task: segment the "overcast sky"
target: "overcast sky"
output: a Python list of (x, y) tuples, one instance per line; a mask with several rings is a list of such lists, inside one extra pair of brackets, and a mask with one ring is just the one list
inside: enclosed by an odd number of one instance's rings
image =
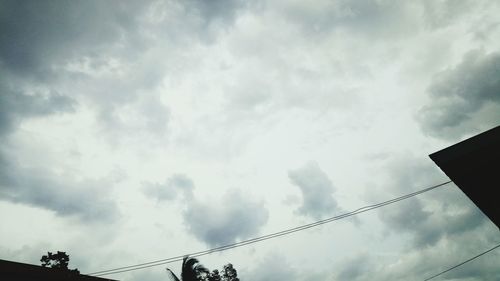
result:
[[(448, 180), (427, 155), (500, 124), (500, 2), (495, 0), (419, 1), (361, 0), (349, 1), (292, 1), (270, 0), (244, 1), (1, 1), (0, 13), (0, 258), (36, 264), (46, 251), (66, 251), (70, 256), (70, 265), (85, 273), (165, 258), (239, 241), (339, 214), (431, 186)], [(406, 201), (300, 233), (200, 258), (202, 263), (213, 270), (231, 261), (243, 280), (352, 281), (422, 280), (500, 243), (500, 232), (455, 185), (451, 184)], [(442, 276), (440, 280), (471, 281), (500, 280), (500, 251), (496, 251)], [(119, 280), (145, 281), (168, 280), (163, 266), (109, 276)], [(180, 263), (168, 265), (179, 273)]]

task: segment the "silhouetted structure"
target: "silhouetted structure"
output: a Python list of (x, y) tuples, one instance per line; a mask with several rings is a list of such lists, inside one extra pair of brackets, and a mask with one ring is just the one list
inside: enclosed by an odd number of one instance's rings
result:
[(500, 209), (496, 192), (500, 187), (500, 125), (494, 128), (439, 151), (430, 155), (430, 157), (448, 176), (480, 209), (494, 223), (500, 228)]
[(67, 270), (51, 268), (28, 264), (4, 260), (0, 260), (0, 279), (3, 280), (30, 281), (115, 281), (110, 279), (105, 279), (86, 275), (76, 274), (74, 272)]

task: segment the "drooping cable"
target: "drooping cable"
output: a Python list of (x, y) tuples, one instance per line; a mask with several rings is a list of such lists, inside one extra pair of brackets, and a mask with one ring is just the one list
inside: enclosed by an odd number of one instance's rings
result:
[(411, 193), (379, 203), (362, 207), (350, 212), (311, 223), (273, 233), (250, 239), (205, 250), (167, 258), (143, 263), (94, 272), (87, 275), (102, 276), (120, 273), (147, 268), (180, 261), (186, 256), (197, 257), (206, 255), (239, 247), (282, 236), (314, 227), (335, 221), (359, 214), (407, 199), (432, 190), (450, 183), (453, 181), (448, 181)]

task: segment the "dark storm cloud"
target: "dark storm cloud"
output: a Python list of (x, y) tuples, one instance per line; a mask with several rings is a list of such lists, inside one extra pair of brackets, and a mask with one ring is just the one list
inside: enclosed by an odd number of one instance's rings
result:
[[(97, 72), (101, 69), (108, 67), (111, 59), (122, 62), (135, 63), (146, 49), (144, 43), (148, 42), (139, 29), (138, 20), (149, 6), (149, 2), (132, 1), (115, 3), (104, 1), (3, 1), (0, 16), (0, 70), (4, 77), (2, 83), (8, 83), (17, 87), (15, 95), (21, 96), (34, 89), (42, 88), (49, 92), (56, 92), (65, 97), (91, 106), (103, 116), (105, 112), (112, 116), (126, 105), (136, 101), (136, 90), (151, 82), (152, 77), (160, 79), (151, 72), (145, 72), (147, 79), (133, 72), (128, 79), (99, 79), (65, 68), (73, 63), (78, 68), (84, 65), (89, 68), (89, 72)], [(145, 126), (149, 126), (149, 120), (145, 120)], [(70, 88), (72, 92), (65, 92)], [(114, 85), (111, 90), (109, 85)], [(106, 121), (104, 117), (100, 121)]]
[(195, 237), (211, 246), (219, 246), (231, 243), (257, 235), (261, 227), (265, 225), (269, 216), (268, 211), (262, 202), (256, 202), (244, 195), (239, 190), (234, 190), (224, 194), (220, 201), (200, 200), (192, 200), (188, 202), (187, 208), (183, 214), (184, 222), (189, 230)]
[[(167, 63), (180, 52), (186, 49), (186, 44), (196, 45), (210, 34), (215, 35), (225, 25), (230, 25), (237, 11), (245, 6), (244, 1), (190, 1), (168, 2), (146, 1), (121, 1), (117, 3), (109, 1), (56, 1), (2, 1), (0, 5), (0, 73), (10, 76), (6, 80), (25, 85), (26, 89), (42, 87), (52, 92), (57, 92), (90, 106), (96, 111), (103, 131), (110, 134), (112, 139), (117, 139), (116, 134), (131, 136), (136, 131), (149, 134), (162, 135), (166, 131), (170, 115), (168, 108), (157, 99), (144, 97), (145, 93), (149, 93), (157, 87), (168, 71)], [(101, 76), (92, 74), (114, 67), (113, 63), (127, 67), (122, 76), (114, 73)], [(71, 93), (62, 92), (61, 88), (73, 88)], [(220, 22), (225, 24), (216, 27), (211, 24)], [(132, 116), (132, 122), (123, 116)], [(157, 60), (160, 54), (165, 60)], [(82, 73), (81, 68), (87, 68)]]
[(134, 29), (135, 15), (140, 15), (140, 10), (147, 5), (138, 5), (131, 1), (127, 3), (114, 3), (103, 1), (2, 1), (1, 8), (2, 12), (0, 16), (0, 58), (4, 67), (16, 74), (26, 76), (34, 75), (43, 77), (49, 73), (52, 66), (72, 57), (90, 56), (94, 57), (101, 53), (106, 45), (113, 42), (118, 43), (122, 40), (128, 40), (127, 33)]
[(111, 183), (107, 181), (86, 180), (80, 181), (75, 181), (67, 178), (59, 176), (47, 169), (38, 167), (32, 167), (15, 162), (11, 156), (8, 160), (3, 153), (0, 157), (0, 199), (12, 202), (26, 204), (54, 211), (59, 216), (74, 216), (84, 221), (101, 221), (110, 222), (114, 220), (118, 217), (118, 210), (114, 202), (109, 199), (106, 191)]
[[(149, 10), (154, 1), (121, 1), (117, 3), (110, 1), (2, 1), (0, 5), (0, 58), (5, 68), (20, 75), (36, 74), (42, 76), (46, 75), (54, 64), (60, 63), (71, 58), (91, 57), (96, 58), (108, 55), (110, 49), (114, 50), (114, 55), (121, 54), (131, 58), (141, 54), (146, 48), (145, 43), (150, 42), (147, 35), (149, 30), (142, 30), (140, 24), (148, 24), (142, 19)], [(206, 28), (206, 24), (219, 20), (229, 21), (233, 19), (236, 11), (245, 5), (243, 1), (207, 1), (194, 0), (190, 1), (180, 1), (184, 15), (179, 14), (177, 20), (184, 20), (175, 23), (176, 26), (162, 26), (171, 33), (168, 39), (173, 39), (175, 29), (187, 26), (200, 30), (191, 30), (201, 34)], [(156, 12), (161, 13), (161, 9), (170, 10), (174, 7), (155, 5)], [(203, 24), (192, 26), (191, 18), (195, 21)]]
[(192, 199), (194, 187), (194, 183), (190, 178), (183, 174), (175, 174), (167, 179), (164, 183), (160, 184), (156, 183), (146, 183), (143, 191), (146, 196), (153, 198), (159, 201), (169, 200), (173, 200), (177, 198), (179, 191), (184, 197), (184, 199), (188, 200)]
[(465, 55), (461, 63), (455, 67), (437, 74), (433, 82), (429, 87), (428, 91), (432, 99), (430, 103), (421, 109), (417, 117), (424, 132), (432, 136), (445, 139), (456, 139), (468, 134), (491, 128), (499, 124), (500, 116), (500, 53), (485, 54), (479, 51), (474, 51)]
[(302, 195), (302, 206), (296, 211), (300, 214), (311, 217), (315, 219), (320, 219), (324, 217), (333, 215), (335, 212), (340, 210), (336, 201), (333, 197), (333, 193), (335, 192), (335, 188), (328, 177), (320, 168), (317, 163), (310, 163), (298, 169), (289, 171), (288, 175), (292, 183), (300, 188)]
[[(158, 98), (148, 95), (165, 75), (164, 65), (158, 62), (156, 53), (169, 53), (170, 49), (163, 51), (164, 39), (168, 39), (169, 46), (194, 41), (207, 30), (206, 24), (221, 20), (228, 22), (232, 20), (237, 9), (243, 6), (242, 2), (224, 1), (207, 2), (203, 1), (180, 2), (176, 4), (181, 6), (180, 13), (164, 22), (157, 23), (150, 18), (152, 12), (168, 12), (171, 7), (163, 6), (152, 6), (153, 1), (55, 1), (0, 1), (0, 106), (0, 155), (2, 162), (1, 199), (28, 204), (52, 210), (62, 216), (74, 215), (86, 220), (104, 220), (114, 218), (117, 212), (114, 204), (99, 192), (101, 183), (90, 181), (79, 182), (59, 177), (50, 170), (50, 163), (45, 167), (27, 167), (18, 163), (14, 153), (7, 154), (8, 136), (27, 118), (41, 118), (59, 113), (68, 113), (78, 109), (76, 105), (83, 104), (95, 112), (103, 132), (119, 140), (114, 134), (131, 136), (143, 133), (164, 133), (169, 120), (169, 110)], [(111, 67), (113, 61), (129, 66), (126, 70), (125, 78), (112, 72), (102, 76), (94, 74)], [(162, 36), (150, 35), (159, 30), (166, 31)], [(187, 27), (184, 33), (178, 33), (179, 27)], [(149, 51), (155, 48), (159, 49), (151, 55)], [(67, 68), (76, 65), (76, 71)], [(79, 68), (88, 68), (84, 72)], [(180, 40), (186, 37), (190, 40)]]

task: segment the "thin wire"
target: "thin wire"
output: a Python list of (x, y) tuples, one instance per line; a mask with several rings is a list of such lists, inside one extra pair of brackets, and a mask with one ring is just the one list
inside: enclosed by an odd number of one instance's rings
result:
[(448, 272), (458, 267), (475, 259), (479, 257), (500, 247), (500, 243), (492, 248), (477, 255), (471, 258), (456, 265), (450, 268), (424, 280), (425, 281), (427, 281), (439, 276)]
[(393, 199), (380, 203), (360, 208), (354, 211), (337, 216), (289, 229), (274, 233), (251, 239), (218, 247), (206, 250), (174, 257), (128, 266), (91, 273), (89, 275), (101, 276), (106, 275), (130, 271), (140, 269), (176, 262), (182, 260), (187, 255), (193, 257), (197, 257), (213, 253), (214, 252), (222, 251), (235, 248), (273, 238), (278, 237), (320, 225), (351, 216), (390, 204), (412, 197), (431, 190), (451, 182), (449, 181), (428, 188)]
[(164, 259), (116, 268), (89, 273), (88, 275), (99, 276), (114, 274), (136, 270), (181, 261), (185, 256), (198, 257), (243, 246), (278, 237), (286, 235), (342, 219), (362, 213), (378, 208), (404, 200), (432, 190), (450, 183), (452, 182), (451, 180), (421, 190), (416, 192), (410, 193), (390, 200), (375, 204), (362, 207), (350, 212), (311, 223), (273, 233), (250, 239), (205, 250)]

